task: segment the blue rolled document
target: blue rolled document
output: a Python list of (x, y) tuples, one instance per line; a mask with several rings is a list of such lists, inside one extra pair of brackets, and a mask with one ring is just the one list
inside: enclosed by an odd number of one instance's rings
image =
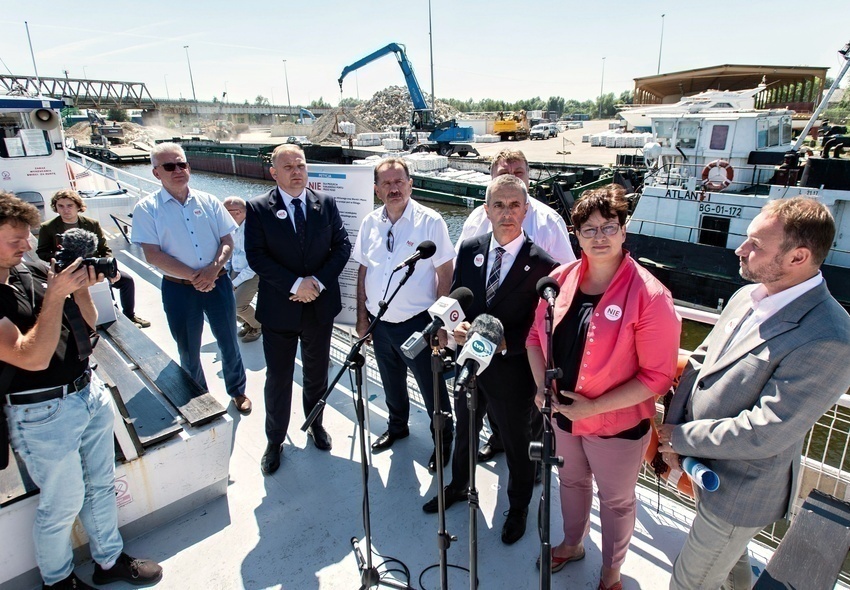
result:
[(683, 457), (681, 463), (683, 470), (689, 475), (693, 482), (701, 488), (709, 492), (716, 491), (719, 487), (720, 483), (719, 476), (714, 472), (692, 457)]

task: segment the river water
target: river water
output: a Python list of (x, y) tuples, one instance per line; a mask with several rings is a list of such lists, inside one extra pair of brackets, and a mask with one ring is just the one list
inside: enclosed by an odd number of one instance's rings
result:
[[(193, 188), (209, 193), (223, 199), (229, 196), (237, 196), (247, 200), (268, 191), (275, 184), (270, 181), (250, 179), (192, 170), (190, 183)], [(463, 224), (470, 212), (468, 208), (437, 203), (427, 203), (427, 206), (440, 212), (447, 224), (450, 237), (453, 242), (459, 237)], [(692, 351), (702, 342), (709, 330), (708, 326), (693, 322), (685, 321), (683, 325), (683, 331), (681, 341), (681, 347)], [(121, 166), (121, 169), (146, 179), (155, 180), (151, 172), (151, 166), (147, 164), (128, 164)]]

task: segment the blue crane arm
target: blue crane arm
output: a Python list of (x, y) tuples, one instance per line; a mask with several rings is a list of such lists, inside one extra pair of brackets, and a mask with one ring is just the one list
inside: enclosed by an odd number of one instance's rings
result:
[(426, 102), (420, 86), (413, 71), (412, 65), (407, 58), (403, 45), (395, 43), (391, 43), (350, 65), (344, 68), (338, 80), (341, 91), (344, 78), (350, 73), (390, 53), (395, 54), (405, 78), (415, 110), (424, 110), (429, 108)]

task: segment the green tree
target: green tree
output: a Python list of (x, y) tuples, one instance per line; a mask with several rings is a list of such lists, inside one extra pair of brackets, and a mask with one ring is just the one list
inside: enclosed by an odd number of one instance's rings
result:
[(109, 109), (107, 113), (107, 119), (118, 122), (125, 122), (129, 120), (127, 114), (127, 112), (123, 109), (116, 109)]
[(311, 109), (316, 108), (332, 108), (332, 106), (324, 101), (322, 97), (317, 100), (313, 100), (307, 107)]
[(614, 106), (616, 100), (614, 93), (610, 92), (605, 94), (598, 99), (596, 103), (596, 111), (592, 113), (592, 116), (597, 117), (601, 114), (601, 118), (606, 119), (615, 117), (616, 109)]
[(269, 106), (270, 104), (269, 99), (261, 95), (257, 95), (255, 99), (254, 104), (257, 106)]
[(352, 108), (358, 106), (364, 102), (363, 100), (351, 97), (346, 97), (341, 100), (339, 104), (340, 107)]

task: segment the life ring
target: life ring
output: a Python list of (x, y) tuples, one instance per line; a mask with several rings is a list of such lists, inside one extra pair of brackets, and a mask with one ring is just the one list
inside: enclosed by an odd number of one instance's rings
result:
[[(678, 480), (671, 481), (670, 477), (673, 472), (667, 465), (667, 470), (659, 476), (672, 487), (675, 483), (676, 490), (692, 498), (694, 497), (693, 484), (689, 476), (679, 469), (674, 472), (678, 476)], [(655, 467), (655, 463), (660, 460), (657, 451), (659, 444), (658, 430), (655, 422), (653, 419), (651, 430), (651, 436), (644, 460), (650, 471), (656, 472)], [(683, 371), (686, 365), (690, 355), (681, 351), (678, 357), (676, 375), (674, 379), (673, 388), (677, 385)]]
[(719, 191), (729, 186), (734, 178), (734, 169), (728, 161), (722, 160), (714, 160), (704, 167), (702, 173), (703, 187), (713, 191)]

